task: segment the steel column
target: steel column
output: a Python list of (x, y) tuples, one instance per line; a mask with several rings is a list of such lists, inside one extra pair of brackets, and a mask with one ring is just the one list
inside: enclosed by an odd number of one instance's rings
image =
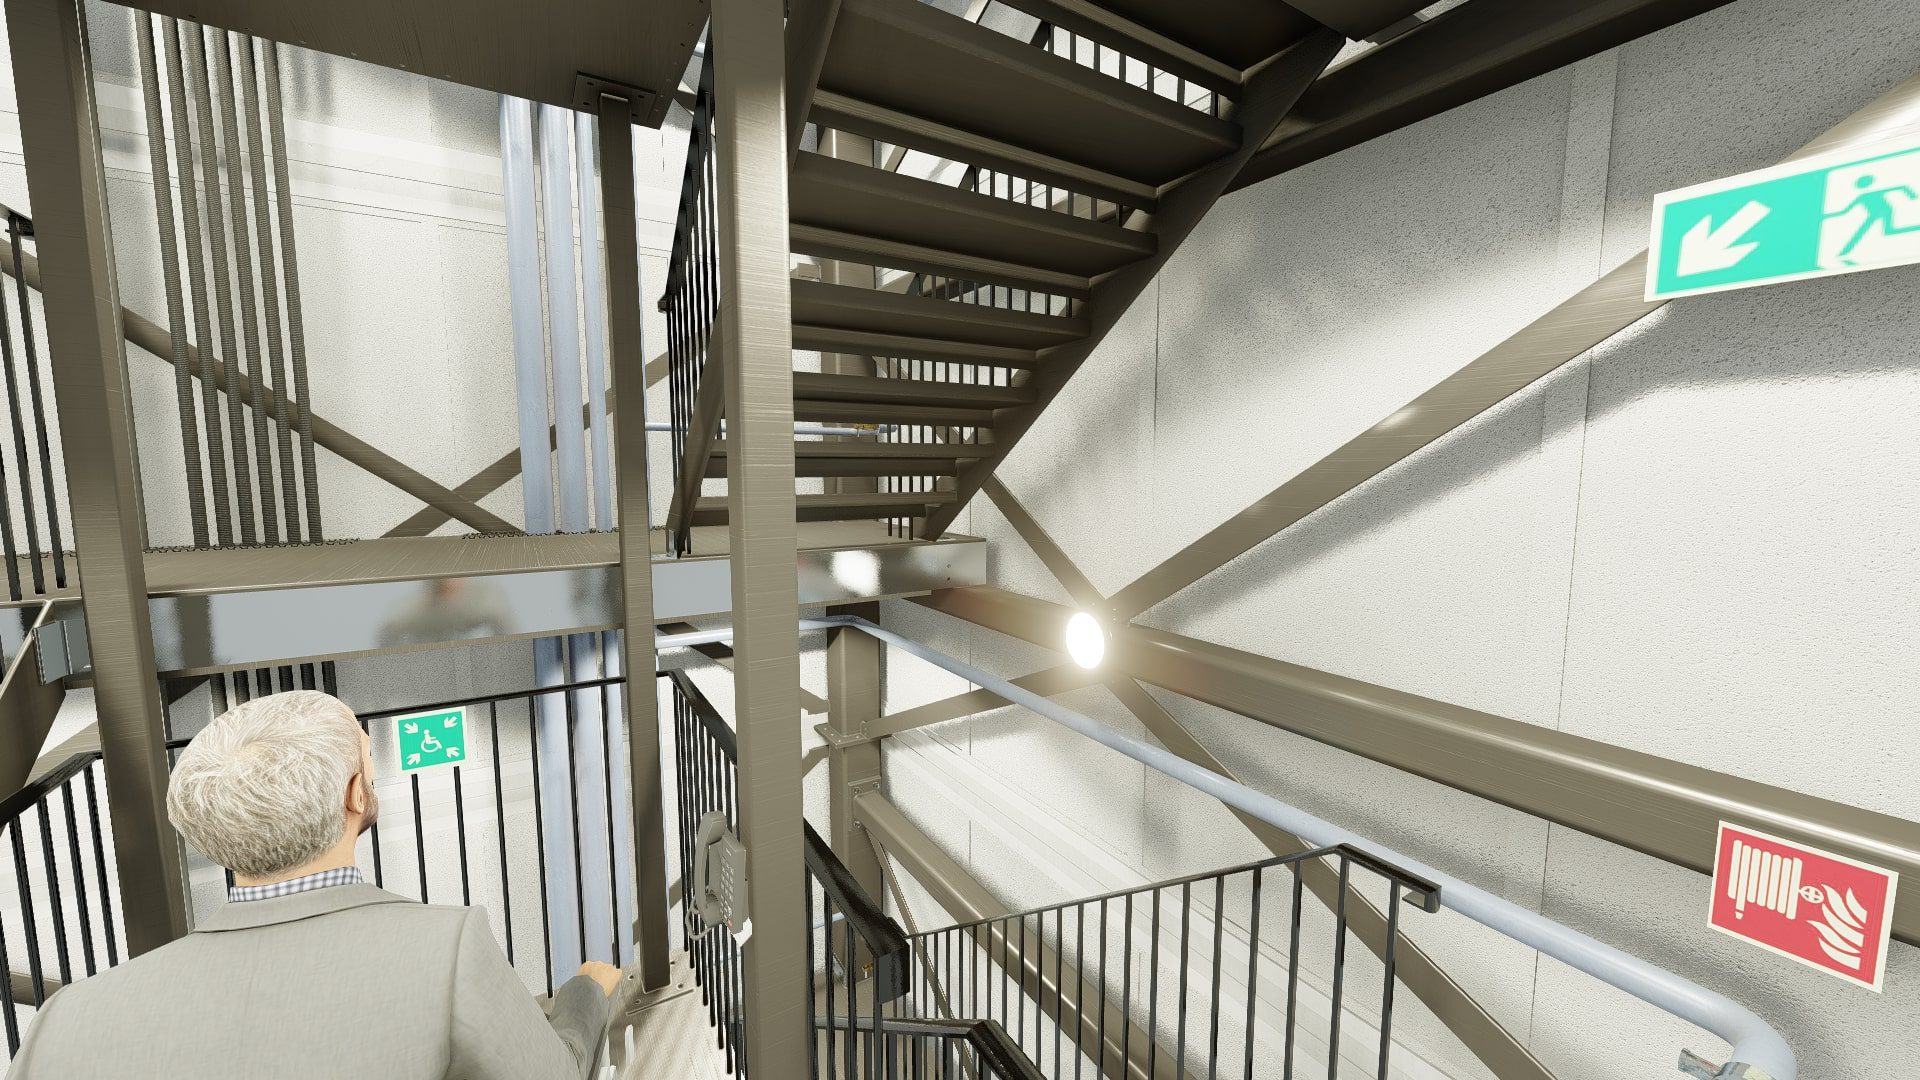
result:
[(630, 105), (624, 98), (602, 96), (598, 121), (602, 215), (606, 252), (608, 350), (614, 399), (629, 403), (632, 414), (614, 427), (623, 602), (621, 669), (636, 678), (621, 696), (626, 721), (635, 861), (635, 951), (643, 985), (650, 990), (664, 986), (670, 978), (669, 927), (657, 695), (651, 679), (639, 677), (655, 670), (650, 630), (653, 625), (647, 448), (644, 414), (645, 357), (643, 352)]
[(747, 1025), (747, 1072), (765, 1077), (790, 1074), (812, 1038), (806, 1004), (808, 927), (796, 898), (804, 893), (801, 776), (791, 335), (788, 244), (787, 141), (783, 112), (784, 56), (783, 6), (776, 0), (719, 0), (713, 6), (708, 60), (715, 64), (715, 132), (722, 345), (728, 425), (728, 508), (733, 597), (740, 834), (749, 856), (749, 905), (755, 932), (745, 945), (742, 1002)]
[(66, 467), (79, 560), (84, 569), (84, 607), (95, 670), (95, 691), (121, 892), (142, 899), (125, 910), (127, 946), (133, 955), (158, 947), (187, 932), (188, 912), (181, 845), (164, 815), (167, 764), (143, 564), (144, 524), (102, 160), (84, 15), (75, 0), (6, 0), (5, 9), (20, 109), (21, 136), (43, 270), (42, 290), (61, 430), (88, 436), (67, 440)]
[[(845, 628), (828, 630), (827, 658), (828, 722), (819, 730), (829, 743), (830, 847), (870, 897), (882, 897), (885, 882), (874, 846), (866, 840), (854, 814), (853, 799), (865, 791), (878, 789), (882, 775), (881, 734), (874, 728), (880, 716), (883, 655), (883, 644), (865, 633)], [(878, 604), (862, 604), (830, 609), (830, 614), (854, 616), (877, 622), (880, 614)]]

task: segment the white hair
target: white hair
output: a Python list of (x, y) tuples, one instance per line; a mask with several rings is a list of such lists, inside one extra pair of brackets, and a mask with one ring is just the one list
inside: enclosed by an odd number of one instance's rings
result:
[(362, 731), (352, 711), (340, 700), (315, 690), (298, 690), (252, 699), (215, 718), (181, 753), (172, 772), (167, 802), (169, 819), (189, 843), (212, 860), (242, 875), (266, 877), (312, 862), (336, 842), (345, 828), (344, 786), (362, 767)]

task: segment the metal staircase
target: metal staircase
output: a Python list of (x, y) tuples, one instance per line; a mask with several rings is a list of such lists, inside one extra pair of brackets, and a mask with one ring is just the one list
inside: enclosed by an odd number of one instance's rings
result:
[[(793, 348), (822, 354), (821, 371), (797, 370), (793, 385), (799, 520), (887, 520), (896, 534), (938, 538), (1336, 54), (1359, 19), (1378, 30), (1420, 9), (1415, 0), (1365, 4), (1335, 31), (1285, 5), (1057, 0), (987, 0), (963, 18), (915, 0), (796, 3), (787, 34), (791, 152), (789, 251), (818, 263), (797, 273), (791, 289)], [(703, 480), (726, 476), (728, 456), (713, 336), (718, 308), (713, 172), (712, 53), (708, 53), (695, 106), (679, 223), (663, 308), (669, 315), (676, 482), (668, 529), (685, 552), (692, 526), (726, 522), (725, 498), (701, 494)]]

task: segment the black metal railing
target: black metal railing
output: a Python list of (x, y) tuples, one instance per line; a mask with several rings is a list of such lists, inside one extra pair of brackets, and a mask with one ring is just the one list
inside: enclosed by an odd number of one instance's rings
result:
[[(368, 830), (368, 856), (375, 885), (421, 901), (486, 906), (503, 948), (528, 987), (552, 990), (556, 933), (548, 886), (547, 794), (533, 722), (541, 701), (559, 695), (568, 729), (569, 776), (582, 748), (571, 734), (584, 695), (599, 696), (603, 715), (618, 715), (610, 696), (626, 681), (616, 676), (547, 687), (358, 713), (362, 725), (382, 747), (381, 725), (396, 717), (466, 708), (470, 727), (465, 762), (405, 775), (406, 799)], [(0, 1011), (10, 1054), (18, 1049), (22, 1008), (32, 1008), (66, 983), (118, 964), (123, 933), (110, 830), (101, 828), (107, 792), (101, 754), (95, 750), (73, 754), (0, 804), (0, 822), (13, 858), (12, 892), (0, 882), (0, 948)], [(624, 840), (612, 824), (629, 813), (608, 783), (595, 806), (569, 792), (572, 880), (581, 882), (589, 867), (616, 881)], [(617, 930), (611, 941), (588, 941), (583, 891), (576, 887), (576, 946), (585, 958), (620, 962), (626, 952)], [(603, 815), (607, 823), (606, 844), (599, 849), (581, 843), (583, 815)], [(609, 764), (622, 759), (609, 726), (600, 749)], [(617, 891), (608, 900), (617, 926), (631, 919)], [(169, 736), (170, 760), (190, 742), (191, 735)], [(184, 722), (178, 700), (169, 706), (168, 725)], [(248, 679), (234, 681), (244, 701)]]
[(683, 943), (729, 1071), (745, 1076), (746, 1060), (742, 1051), (745, 1028), (741, 992), (741, 954), (739, 944), (724, 925), (703, 923), (694, 912), (692, 875), (699, 824), (709, 813), (724, 813), (729, 829), (737, 829), (736, 763), (738, 749), (733, 731), (685, 673), (676, 671), (668, 674), (674, 689), (675, 777), (680, 860), (683, 874)]
[[(1188, 1076), (1267, 1078), (1338, 1076), (1344, 1059), (1385, 1078), (1392, 1047), (1396, 937), (1404, 906), (1437, 911), (1438, 888), (1355, 849), (1340, 847), (1313, 851), (922, 933), (912, 939), (924, 961), (911, 998), (917, 1015), (974, 1015), (998, 1021), (1048, 1077)], [(1348, 886), (1386, 895), (1387, 945), (1363, 978), (1352, 959), (1373, 952), (1349, 949)], [(1304, 901), (1304, 877), (1322, 868), (1337, 875), (1340, 899), (1331, 912)]]
[[(803, 822), (808, 979), (807, 1008), (818, 1037), (809, 1043), (807, 1076), (816, 1080), (876, 1080), (888, 1078), (957, 1076), (1040, 1080), (998, 1024), (976, 1020), (928, 1019), (905, 1010), (915, 979), (911, 942), (901, 928), (861, 886), (820, 835)], [(737, 824), (736, 776), (737, 746), (734, 732), (686, 673), (672, 671), (678, 825), (682, 867), (695, 865), (694, 845), (701, 820), (711, 813), (724, 813), (730, 828)], [(746, 1077), (746, 1018), (742, 1009), (740, 946), (724, 924), (703, 922), (691, 901), (683, 904), (684, 943), (729, 1072)], [(683, 895), (690, 896), (699, 885), (689, 880)]]
[[(866, 1023), (816, 1018), (816, 1028), (824, 1033), (842, 1032), (849, 1045), (857, 1038), (873, 1042), (882, 1072), (871, 1072), (864, 1075), (903, 1080), (1045, 1080), (1037, 1065), (1018, 1048), (1000, 1024), (986, 1020), (964, 1021), (900, 1017)], [(814, 1077), (857, 1075), (814, 1071)]]
[(69, 569), (60, 504), (63, 492), (56, 482), (55, 439), (53, 432), (51, 371), (43, 371), (32, 294), (21, 268), (30, 256), (24, 245), (34, 237), (31, 219), (2, 206), (6, 219), (6, 265), (13, 268), (11, 288), (0, 289), (0, 373), (6, 382), (0, 388), (8, 413), (10, 437), (0, 449), (0, 557), (4, 558), (8, 598), (15, 601), (65, 591), (69, 585)]
[[(659, 307), (667, 314), (669, 404), (675, 491), (688, 484), (686, 447), (719, 305), (717, 198), (714, 147), (713, 51), (710, 39), (704, 56), (694, 105), (666, 286)], [(678, 553), (686, 550), (690, 524), (685, 523), (669, 540)]]
[(20, 1010), (35, 1008), (66, 983), (119, 964), (121, 937), (117, 880), (110, 869), (111, 837), (102, 827), (104, 776), (98, 752), (76, 753), (0, 803), (0, 830), (4, 830), (15, 871), (0, 888), (11, 893), (0, 898), (0, 1018), (10, 1056), (19, 1049), (24, 1018)]

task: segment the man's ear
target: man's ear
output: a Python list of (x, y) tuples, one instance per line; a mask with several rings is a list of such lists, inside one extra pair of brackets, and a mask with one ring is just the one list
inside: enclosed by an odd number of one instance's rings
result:
[(368, 808), (367, 797), (367, 788), (363, 773), (357, 770), (348, 780), (345, 803), (345, 809), (352, 814), (364, 816)]

